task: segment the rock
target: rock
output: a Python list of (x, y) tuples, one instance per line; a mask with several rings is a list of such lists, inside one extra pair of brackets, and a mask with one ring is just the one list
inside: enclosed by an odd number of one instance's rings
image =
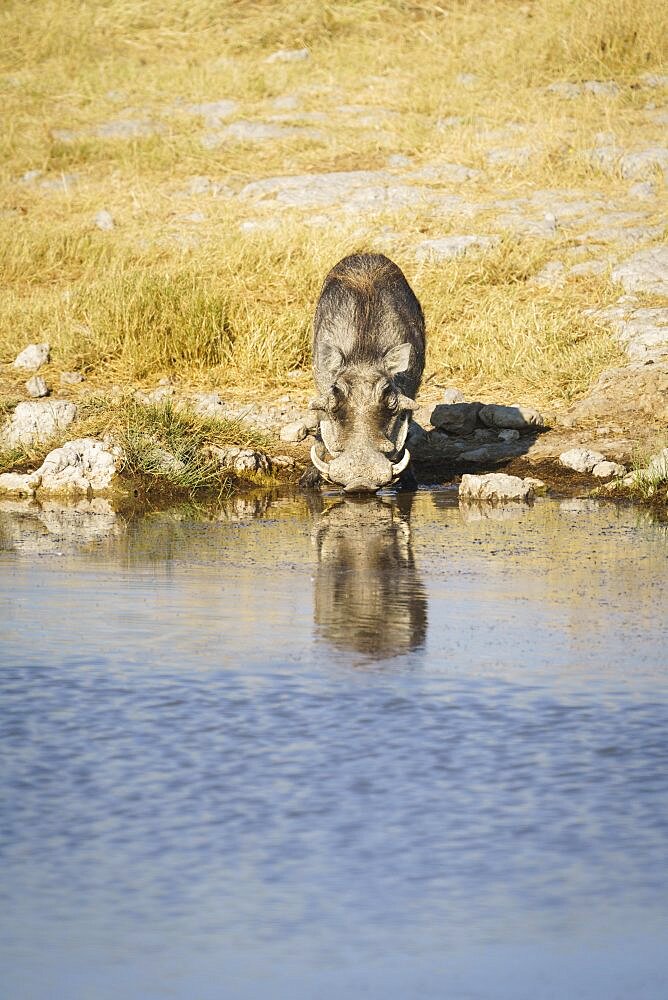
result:
[(209, 393), (201, 392), (193, 395), (188, 401), (189, 405), (194, 412), (200, 416), (209, 418), (220, 419), (224, 419), (227, 415), (224, 403), (218, 392), (213, 392)]
[(311, 54), (307, 48), (301, 48), (299, 49), (284, 49), (278, 50), (269, 55), (264, 61), (268, 64), (280, 62), (299, 62), (308, 60)]
[(408, 176), (412, 179), (444, 184), (451, 183), (460, 183), (481, 178), (483, 174), (478, 170), (461, 164), (451, 163), (443, 163), (441, 164), (430, 164), (412, 171)]
[(640, 79), (647, 86), (654, 88), (659, 88), (668, 87), (668, 75), (664, 75), (646, 72), (648, 73), (643, 73)]
[(585, 81), (583, 85), (584, 91), (595, 96), (612, 97), (617, 96), (620, 92), (620, 86), (614, 81), (602, 81), (592, 80), (590, 81)]
[(546, 87), (546, 91), (566, 99), (573, 99), (581, 95), (583, 87), (579, 84), (566, 81), (556, 81)]
[(561, 287), (564, 283), (566, 270), (564, 264), (558, 260), (554, 260), (546, 263), (541, 270), (530, 279), (529, 283), (538, 287), (557, 288)]
[(492, 473), (485, 475), (463, 475), (459, 491), (459, 495), (461, 499), (499, 501), (511, 500), (528, 501), (534, 498), (534, 489), (528, 482), (520, 478), (501, 473)]
[(204, 119), (207, 126), (212, 127), (216, 127), (224, 119), (236, 112), (239, 106), (238, 101), (231, 99), (223, 99), (216, 101), (191, 104), (175, 110), (181, 110), (189, 114), (196, 116), (200, 116)]
[(83, 438), (70, 441), (49, 453), (35, 475), (40, 478), (40, 492), (52, 494), (101, 492), (109, 489), (116, 474), (120, 455), (117, 449), (110, 450), (101, 441), (91, 438)]
[(244, 449), (237, 447), (222, 448), (215, 446), (210, 446), (207, 450), (208, 454), (218, 462), (220, 468), (233, 471), (238, 474), (258, 472), (266, 474), (271, 473), (271, 461), (265, 453), (251, 449)]
[(465, 87), (473, 87), (477, 85), (479, 78), (476, 74), (468, 72), (464, 72), (457, 74), (456, 82)]
[(61, 372), (59, 381), (62, 386), (66, 386), (78, 384), (85, 381), (85, 377), (82, 373), (76, 372), (66, 372)]
[(609, 265), (606, 261), (598, 260), (589, 260), (576, 264), (569, 268), (568, 276), (576, 278), (603, 274), (608, 270)]
[(281, 428), (280, 435), (280, 439), (287, 443), (297, 443), (303, 440), (308, 436), (309, 430), (303, 421), (299, 420), (288, 424)]
[(326, 136), (320, 129), (295, 125), (285, 125), (272, 123), (245, 121), (241, 120), (230, 124), (217, 134), (210, 133), (202, 138), (202, 144), (207, 148), (211, 149), (223, 144), (227, 140), (246, 142), (260, 142), (298, 137), (305, 138), (322, 139)]
[(103, 231), (109, 231), (113, 230), (115, 225), (114, 220), (110, 212), (106, 210), (99, 210), (94, 217), (94, 223), (97, 228)]
[(583, 448), (574, 448), (559, 455), (559, 462), (565, 467), (581, 473), (591, 473), (595, 466), (606, 461), (605, 456), (599, 452)]
[(274, 467), (291, 470), (296, 467), (296, 460), (290, 456), (284, 455), (271, 456), (270, 462)]
[(630, 428), (632, 432), (641, 423), (645, 428), (654, 427), (661, 432), (668, 424), (668, 363), (658, 361), (648, 365), (643, 361), (604, 371), (588, 396), (573, 405), (560, 419), (560, 424), (565, 427), (582, 426), (587, 427), (598, 426), (612, 421), (621, 428)]
[(444, 391), (443, 398), (443, 403), (451, 405), (452, 404), (464, 402), (465, 398), (463, 393), (458, 389), (453, 387), (449, 387)]
[(488, 444), (477, 448), (461, 451), (458, 456), (461, 461), (476, 464), (480, 464), (492, 462), (504, 457), (504, 447), (497, 444)]
[(626, 468), (621, 464), (610, 461), (603, 461), (596, 464), (592, 469), (592, 473), (595, 477), (607, 479), (613, 477), (620, 477), (626, 474)]
[(470, 250), (481, 250), (488, 249), (498, 244), (500, 240), (498, 236), (491, 236), (472, 234), (469, 235), (451, 236), (424, 240), (415, 247), (415, 256), (418, 261), (439, 261), (452, 259), (463, 256)]
[(533, 430), (545, 426), (545, 420), (538, 411), (530, 407), (521, 405), (507, 406), (495, 404), (489, 404), (482, 407), (479, 412), (479, 418), (482, 423), (490, 427), (515, 429), (520, 431)]
[(511, 146), (509, 147), (501, 147), (490, 150), (485, 155), (486, 162), (491, 166), (523, 166), (527, 164), (537, 151), (534, 147), (528, 146)]
[(660, 169), (665, 175), (668, 171), (668, 148), (664, 147), (654, 146), (646, 149), (626, 154), (621, 157), (619, 165), (621, 176), (627, 179), (643, 179)]
[(538, 478), (532, 477), (524, 477), (524, 483), (531, 486), (536, 496), (545, 495), (548, 491), (548, 487), (546, 483)]
[(177, 476), (185, 471), (186, 467), (185, 463), (168, 450), (160, 447), (153, 447), (151, 450), (151, 456), (154, 466), (150, 471), (160, 474), (166, 475), (173, 474)]
[(41, 398), (49, 395), (49, 389), (46, 382), (42, 377), (35, 375), (25, 383), (25, 387), (29, 395), (34, 398)]
[[(90, 134), (97, 138), (108, 139), (133, 139), (142, 138), (165, 132), (164, 126), (147, 120), (122, 119), (100, 124), (90, 130)], [(73, 139), (80, 138), (80, 133), (74, 133)]]
[(41, 478), (33, 473), (29, 474), (22, 474), (10, 472), (0, 475), (0, 494), (7, 494), (33, 497), (37, 488)]
[(13, 367), (21, 370), (32, 371), (36, 371), (43, 365), (49, 361), (50, 347), (48, 343), (28, 345), (25, 349), (18, 354), (13, 363)]
[(0, 442), (7, 447), (27, 445), (47, 439), (57, 432), (65, 429), (76, 419), (77, 409), (74, 403), (61, 400), (51, 400), (47, 401), (20, 402), (0, 433)]
[(439, 404), (433, 408), (430, 418), (431, 425), (439, 429), (455, 436), (467, 436), (473, 433), (476, 426), (478, 414), (481, 408), (481, 404), (476, 402), (470, 403), (461, 402), (459, 403)]
[(174, 396), (174, 389), (170, 386), (160, 386), (152, 390), (145, 392), (138, 389), (134, 394), (135, 401), (145, 406), (155, 406), (165, 402)]
[(473, 433), (473, 438), (479, 442), (490, 443), (499, 441), (499, 436), (496, 431), (485, 427), (477, 427)]
[(621, 283), (626, 292), (644, 291), (668, 296), (668, 245), (663, 246), (651, 247), (640, 250), (627, 260), (613, 268), (611, 276), (613, 281)]
[(659, 476), (663, 478), (668, 478), (668, 446), (656, 455), (652, 457), (647, 466), (646, 472), (652, 476)]
[(630, 186), (628, 193), (630, 197), (636, 198), (640, 200), (653, 200), (657, 195), (657, 190), (655, 185), (650, 181), (638, 181)]
[(512, 428), (504, 428), (499, 431), (498, 435), (498, 439), (505, 442), (509, 442), (518, 440), (520, 436), (519, 430)]

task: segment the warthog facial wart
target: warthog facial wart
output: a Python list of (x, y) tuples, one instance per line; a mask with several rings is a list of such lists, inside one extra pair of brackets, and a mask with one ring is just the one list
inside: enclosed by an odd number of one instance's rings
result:
[(316, 307), (313, 340), (313, 370), (318, 396), (309, 404), (319, 415), (319, 443), (311, 448), (312, 467), (302, 481), (309, 486), (320, 479), (342, 486), (347, 491), (373, 491), (401, 480), (404, 485), (415, 484), (405, 441), (425, 363), (425, 332), (422, 308), (399, 267), (383, 255), (362, 254), (345, 257), (327, 275)]

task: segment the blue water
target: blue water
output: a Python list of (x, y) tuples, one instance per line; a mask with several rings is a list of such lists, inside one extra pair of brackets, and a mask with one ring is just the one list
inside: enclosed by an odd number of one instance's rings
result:
[(573, 501), (503, 509), (459, 509), (450, 492), (359, 502), (285, 498), (238, 501), (206, 515), (188, 510), (123, 518), (108, 510), (6, 503), (0, 509), (0, 733), (2, 761), (0, 828), (0, 996), (5, 1000), (134, 1000), (446, 997), (450, 1000), (663, 999), (668, 969), (668, 652), (665, 593), (668, 546), (666, 529), (633, 510)]

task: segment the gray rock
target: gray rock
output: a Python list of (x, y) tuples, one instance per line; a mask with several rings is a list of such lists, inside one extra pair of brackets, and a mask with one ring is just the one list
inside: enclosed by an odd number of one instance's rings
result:
[(668, 174), (668, 148), (655, 146), (639, 151), (625, 154), (620, 161), (620, 171), (623, 178), (630, 179), (644, 179), (658, 170)]
[(39, 493), (58, 494), (82, 494), (103, 492), (111, 488), (120, 458), (120, 452), (116, 449), (109, 448), (100, 441), (92, 438), (83, 438), (70, 441), (49, 453), (41, 466), (34, 475), (40, 478)]
[(146, 392), (139, 390), (134, 393), (134, 399), (139, 403), (145, 406), (154, 406), (165, 402), (174, 396), (174, 388), (168, 385), (164, 385)]
[(189, 404), (195, 413), (204, 417), (218, 419), (222, 419), (227, 415), (223, 401), (217, 392), (208, 393), (202, 392), (193, 395), (189, 400)]
[(195, 116), (199, 116), (203, 118), (208, 127), (215, 127), (224, 119), (235, 113), (239, 106), (238, 101), (231, 99), (222, 99), (217, 101), (189, 104), (182, 108), (178, 109)]
[(500, 441), (509, 442), (518, 440), (520, 436), (519, 430), (512, 428), (502, 428), (498, 434), (498, 438)]
[(617, 96), (620, 92), (620, 86), (614, 81), (602, 81), (593, 80), (589, 81), (585, 81), (583, 85), (584, 91), (595, 96), (608, 97), (612, 97)]
[(442, 261), (460, 257), (472, 250), (485, 250), (497, 245), (500, 241), (499, 236), (491, 236), (472, 234), (469, 235), (451, 236), (424, 240), (415, 247), (415, 255), (418, 261)]
[(525, 477), (524, 482), (532, 488), (536, 496), (540, 496), (545, 495), (548, 491), (548, 487), (546, 483), (538, 478), (532, 477)]
[(492, 473), (485, 475), (463, 475), (459, 491), (460, 499), (494, 501), (504, 501), (509, 500), (528, 501), (534, 498), (534, 490), (531, 484), (521, 478), (500, 473)]
[(291, 470), (296, 467), (296, 460), (290, 456), (284, 455), (278, 455), (276, 456), (272, 456), (270, 460), (273, 467)]
[[(97, 125), (90, 130), (90, 134), (97, 138), (110, 139), (133, 139), (142, 138), (165, 132), (165, 127), (157, 123), (145, 120), (127, 119), (121, 119)], [(79, 138), (81, 133), (77, 133), (74, 138)]]
[(28, 345), (25, 349), (18, 354), (13, 363), (13, 367), (20, 370), (31, 371), (36, 371), (43, 365), (49, 361), (50, 347), (48, 343)]
[(85, 376), (79, 372), (69, 372), (65, 371), (60, 374), (59, 382), (62, 386), (66, 386), (78, 384), (85, 381)]
[(628, 193), (630, 197), (636, 198), (639, 200), (653, 200), (657, 195), (656, 185), (650, 181), (638, 181), (630, 186)]
[(309, 430), (303, 421), (295, 421), (282, 427), (280, 433), (280, 439), (287, 443), (297, 443), (303, 440), (307, 437)]
[(7, 447), (27, 445), (47, 439), (57, 432), (65, 429), (76, 419), (77, 409), (74, 403), (61, 400), (25, 402), (19, 403), (0, 433), (0, 442)]
[(567, 81), (556, 81), (547, 86), (546, 91), (566, 99), (574, 99), (582, 94), (582, 84), (574, 83)]
[(307, 61), (310, 57), (310, 53), (307, 47), (298, 49), (281, 49), (276, 51), (271, 54), (264, 60), (266, 64)]
[(621, 464), (610, 461), (604, 461), (596, 464), (592, 469), (592, 473), (595, 477), (608, 479), (614, 477), (620, 477), (626, 474), (626, 468)]
[(435, 406), (431, 414), (430, 419), (432, 426), (453, 435), (460, 436), (467, 436), (472, 434), (476, 426), (481, 404), (476, 402), (468, 403), (464, 402), (439, 404)]
[(489, 404), (482, 407), (479, 412), (479, 420), (488, 427), (515, 429), (521, 431), (533, 430), (545, 426), (545, 420), (538, 411), (530, 407), (522, 405), (507, 406), (494, 404)]
[(36, 398), (41, 398), (49, 395), (49, 389), (46, 382), (42, 377), (35, 375), (25, 383), (26, 390), (31, 397)]
[(113, 230), (115, 225), (114, 220), (110, 212), (106, 210), (99, 210), (94, 217), (94, 223), (97, 228), (103, 231), (109, 231)]
[(557, 228), (556, 217), (551, 213), (546, 213), (542, 219), (533, 219), (518, 213), (507, 213), (499, 216), (496, 220), (498, 225), (515, 233), (526, 236), (534, 236), (548, 238), (556, 234)]
[(657, 74), (648, 72), (641, 75), (640, 80), (647, 86), (654, 88), (659, 88), (668, 87), (668, 75)]
[(568, 277), (581, 277), (604, 274), (608, 270), (609, 266), (608, 262), (601, 260), (589, 260), (576, 264), (569, 268)]
[(650, 475), (664, 478), (668, 478), (668, 447), (662, 449), (659, 453), (652, 457), (647, 466), (646, 472)]
[(566, 270), (564, 264), (558, 260), (548, 261), (539, 272), (530, 279), (529, 283), (538, 287), (559, 288), (564, 284)]
[(559, 457), (559, 462), (565, 467), (581, 473), (590, 473), (594, 468), (598, 464), (606, 461), (605, 456), (599, 452), (583, 448), (575, 448), (562, 453)]
[(456, 75), (456, 82), (462, 86), (469, 88), (476, 86), (479, 81), (478, 75), (470, 72), (463, 72)]
[(443, 398), (443, 404), (450, 404), (460, 403), (465, 401), (465, 395), (458, 389), (453, 387), (449, 387), (444, 391)]
[(642, 249), (627, 260), (614, 268), (611, 275), (613, 281), (620, 282), (627, 292), (644, 291), (668, 296), (668, 245)]
[(491, 166), (525, 166), (537, 152), (536, 148), (529, 146), (512, 146), (508, 147), (499, 147), (488, 151), (485, 155), (486, 162)]
[(461, 183), (466, 181), (478, 179), (483, 176), (481, 171), (461, 164), (451, 163), (444, 163), (440, 164), (429, 164), (411, 172), (408, 176), (412, 179), (442, 184), (453, 183)]
[(499, 441), (499, 436), (496, 431), (485, 427), (477, 427), (473, 433), (473, 437), (477, 442), (491, 443)]

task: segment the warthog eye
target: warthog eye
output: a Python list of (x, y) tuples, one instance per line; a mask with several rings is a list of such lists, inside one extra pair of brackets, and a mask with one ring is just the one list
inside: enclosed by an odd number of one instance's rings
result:
[(348, 387), (340, 382), (339, 382), (333, 384), (328, 395), (327, 408), (330, 413), (333, 413), (339, 409), (342, 403), (350, 393)]

